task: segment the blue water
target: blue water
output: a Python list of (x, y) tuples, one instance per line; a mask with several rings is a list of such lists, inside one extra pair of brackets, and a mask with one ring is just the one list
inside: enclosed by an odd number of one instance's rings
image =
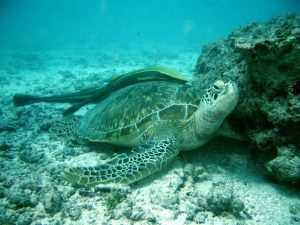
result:
[(28, 46), (48, 46), (60, 48), (71, 44), (79, 46), (92, 46), (107, 45), (115, 43), (140, 47), (154, 44), (164, 46), (195, 45), (200, 46), (204, 44), (224, 37), (241, 24), (264, 21), (275, 15), (279, 15), (289, 12), (300, 13), (300, 2), (296, 0), (263, 0), (257, 1), (235, 0), (0, 0), (0, 46), (5, 47)]

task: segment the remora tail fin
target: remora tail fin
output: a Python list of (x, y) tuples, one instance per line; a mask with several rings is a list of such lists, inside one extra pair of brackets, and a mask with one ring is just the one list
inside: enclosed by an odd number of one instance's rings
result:
[(39, 102), (43, 101), (41, 97), (39, 97), (31, 95), (20, 94), (16, 94), (15, 96), (14, 94), (13, 101), (15, 106), (18, 107), (28, 105)]

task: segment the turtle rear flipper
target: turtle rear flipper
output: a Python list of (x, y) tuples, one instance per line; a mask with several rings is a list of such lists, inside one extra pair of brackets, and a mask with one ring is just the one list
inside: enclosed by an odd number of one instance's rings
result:
[(109, 184), (114, 183), (125, 184), (129, 184), (141, 179), (163, 168), (177, 156), (179, 152), (179, 146), (178, 141), (174, 138), (168, 138), (158, 141), (149, 141), (145, 144), (131, 150), (130, 152), (121, 154), (104, 164), (94, 167), (82, 167), (72, 168), (67, 171), (63, 172), (62, 176), (66, 179), (81, 185), (94, 186), (98, 184)]
[(52, 124), (50, 130), (51, 133), (61, 136), (69, 137), (73, 137), (77, 135), (79, 127), (80, 119), (83, 117), (79, 116), (76, 116), (73, 115), (65, 117), (63, 119), (55, 121)]

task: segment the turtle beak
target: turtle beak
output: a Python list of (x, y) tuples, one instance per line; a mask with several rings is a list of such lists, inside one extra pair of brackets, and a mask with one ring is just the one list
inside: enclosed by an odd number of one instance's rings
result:
[(227, 82), (225, 85), (225, 94), (228, 94), (230, 90), (229, 84)]
[(231, 94), (237, 93), (238, 91), (236, 84), (233, 82), (229, 82), (225, 84), (225, 93), (226, 95)]

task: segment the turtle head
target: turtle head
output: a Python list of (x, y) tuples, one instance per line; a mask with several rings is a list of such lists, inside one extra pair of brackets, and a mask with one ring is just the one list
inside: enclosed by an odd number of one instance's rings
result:
[(221, 80), (218, 80), (208, 88), (203, 96), (201, 100), (200, 106), (199, 106), (201, 110), (207, 113), (207, 117), (209, 117), (211, 121), (215, 118), (217, 121), (218, 119), (222, 120), (230, 113), (232, 112), (236, 105), (238, 101), (238, 95), (239, 97), (238, 89), (235, 83), (231, 81), (227, 82), (225, 82)]

